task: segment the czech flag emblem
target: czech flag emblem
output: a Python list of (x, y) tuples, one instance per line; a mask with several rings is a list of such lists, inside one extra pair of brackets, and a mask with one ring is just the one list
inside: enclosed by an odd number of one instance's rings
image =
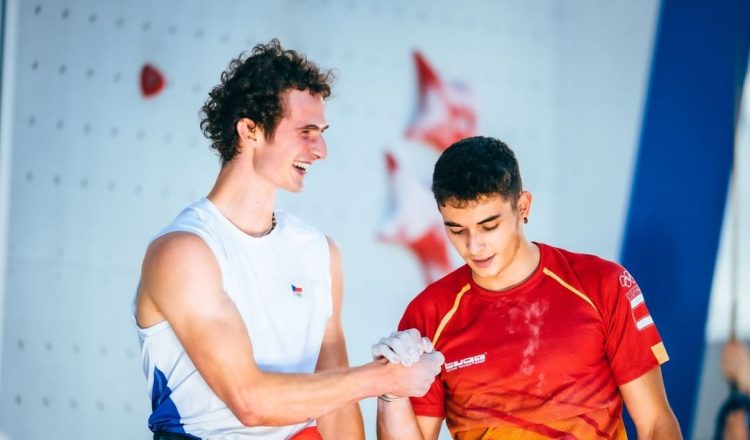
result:
[(292, 284), (291, 287), (292, 292), (297, 296), (300, 297), (302, 296), (303, 288), (300, 286), (296, 286)]

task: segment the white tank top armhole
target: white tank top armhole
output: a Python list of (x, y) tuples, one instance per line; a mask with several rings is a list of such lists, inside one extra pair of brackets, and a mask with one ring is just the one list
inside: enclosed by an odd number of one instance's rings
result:
[[(216, 260), (223, 273), (223, 266), (218, 256), (223, 255), (217, 248), (216, 244), (212, 238), (204, 231), (191, 225), (177, 225), (173, 224), (168, 227), (152, 238), (149, 245), (158, 239), (174, 232), (179, 232), (190, 233), (199, 237), (206, 244)], [(145, 336), (151, 336), (159, 333), (171, 327), (166, 319), (148, 327), (141, 327), (138, 323), (136, 317), (136, 307), (137, 295), (140, 289), (140, 279), (131, 306), (131, 320), (139, 333)], [(222, 272), (222, 279), (224, 279), (224, 275)]]

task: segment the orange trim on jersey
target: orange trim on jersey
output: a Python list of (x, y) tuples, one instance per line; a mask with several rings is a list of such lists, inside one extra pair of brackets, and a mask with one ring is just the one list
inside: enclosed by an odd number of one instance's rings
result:
[(584, 300), (588, 303), (598, 312), (598, 310), (594, 304), (589, 297), (564, 281), (556, 274), (547, 268), (543, 268), (543, 272), (555, 280), (564, 287)]
[[(622, 418), (609, 420), (601, 419), (602, 413), (599, 413), (599, 421), (584, 414), (561, 420), (555, 420), (544, 423), (539, 423), (507, 413), (500, 413), (492, 410), (497, 421), (491, 421), (492, 426), (479, 426), (459, 431), (451, 431), (451, 435), (458, 440), (488, 440), (492, 439), (513, 440), (544, 440), (564, 438), (579, 439), (593, 439), (628, 440)], [(602, 429), (600, 423), (608, 425)], [(487, 419), (482, 419), (487, 423)]]
[(651, 349), (653, 353), (660, 365), (663, 364), (669, 360), (669, 357), (663, 342), (659, 342), (659, 343), (652, 346)]
[(483, 440), (492, 439), (515, 440), (548, 440), (551, 438), (562, 438), (566, 433), (559, 433), (559, 435), (545, 435), (533, 432), (517, 427), (502, 427), (500, 428), (479, 428), (455, 433), (455, 438), (461, 440)]
[(445, 314), (440, 323), (436, 331), (432, 341), (433, 346), (435, 346), (444, 328), (453, 316), (457, 310), (459, 306), (460, 301), (462, 297), (470, 288), (470, 284), (466, 284), (457, 295), (452, 308)]

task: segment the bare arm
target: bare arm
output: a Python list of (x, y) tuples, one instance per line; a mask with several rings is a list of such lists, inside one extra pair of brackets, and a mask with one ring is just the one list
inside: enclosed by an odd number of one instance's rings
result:
[(317, 418), (363, 398), (387, 392), (403, 394), (425, 393), (431, 382), (435, 367), (427, 362), (420, 363), (421, 371), (380, 361), (349, 369), (336, 369), (314, 374), (280, 374), (261, 371), (255, 363), (251, 341), (240, 315), (233, 303), (222, 290), (220, 269), (207, 245), (197, 236), (187, 233), (171, 233), (155, 241), (149, 249), (144, 260), (141, 283), (137, 305), (137, 318), (140, 326), (149, 326), (163, 319), (167, 320), (192, 361), (209, 386), (227, 405), (242, 423), (249, 426), (264, 425), (287, 425)]
[(408, 398), (401, 398), (390, 403), (378, 398), (377, 417), (377, 440), (437, 440), (439, 435), (442, 419), (437, 417), (432, 417), (416, 416), (413, 411), (411, 404)]
[(656, 367), (644, 375), (619, 387), (627, 408), (635, 424), (639, 439), (682, 439), (680, 428), (676, 419), (669, 405), (665, 391), (660, 367)]
[(722, 366), (725, 377), (731, 382), (736, 383), (740, 391), (746, 394), (750, 394), (750, 353), (742, 342), (734, 340), (729, 342), (725, 345), (722, 357)]
[[(345, 368), (349, 366), (345, 339), (341, 322), (341, 309), (343, 293), (343, 278), (340, 252), (334, 242), (329, 238), (329, 243), (331, 258), (331, 270), (333, 313), (328, 323), (316, 369), (319, 372)], [(316, 420), (318, 429), (324, 439), (364, 439), (364, 430), (361, 412), (358, 402), (354, 402)]]
[[(402, 439), (411, 440), (437, 440), (440, 430), (442, 418), (436, 417), (416, 416), (408, 398), (397, 398), (395, 399), (378, 399), (377, 416), (377, 435), (380, 440)], [(436, 356), (444, 362), (442, 354), (435, 352), (431, 341), (427, 338), (422, 337), (417, 329), (410, 329), (392, 333), (389, 337), (383, 338), (372, 347), (372, 353), (375, 358), (386, 357), (390, 362), (401, 363), (407, 366), (412, 365), (418, 356)]]
[[(740, 391), (746, 394), (750, 394), (750, 354), (744, 344), (740, 341), (732, 340), (725, 345), (722, 357), (722, 364), (724, 375), (730, 382), (735, 383)], [(729, 414), (726, 420), (726, 424), (724, 430), (724, 438), (728, 440), (745, 440), (750, 438), (750, 433), (748, 430), (748, 421), (747, 412), (740, 409)]]
[(747, 440), (750, 436), (750, 432), (748, 429), (748, 422), (747, 413), (743, 410), (737, 410), (728, 414), (723, 434), (724, 435), (723, 440)]

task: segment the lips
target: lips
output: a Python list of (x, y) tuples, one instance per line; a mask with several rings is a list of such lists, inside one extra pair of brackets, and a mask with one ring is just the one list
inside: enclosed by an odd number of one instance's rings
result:
[(494, 255), (484, 259), (474, 259), (472, 258), (471, 260), (476, 267), (481, 268), (485, 268), (489, 266), (494, 258)]
[(293, 165), (300, 173), (304, 175), (307, 171), (311, 164), (306, 162), (297, 161), (293, 161)]

